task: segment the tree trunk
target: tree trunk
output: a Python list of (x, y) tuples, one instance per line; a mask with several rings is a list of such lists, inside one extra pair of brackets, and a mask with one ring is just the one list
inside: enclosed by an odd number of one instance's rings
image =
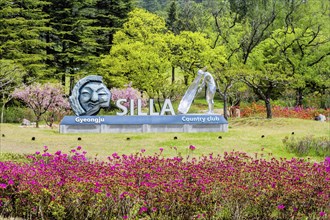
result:
[(172, 79), (172, 84), (174, 84), (175, 80), (175, 68), (176, 67), (172, 66), (172, 76), (171, 81)]
[(1, 110), (1, 123), (3, 123), (4, 119), (3, 121), (4, 117), (4, 111), (6, 102), (5, 101), (5, 96), (3, 92), (2, 96), (3, 96), (2, 100), (3, 102)]
[(225, 93), (223, 96), (223, 104), (224, 102), (223, 110), (223, 114), (225, 119), (228, 120), (227, 105), (227, 96)]
[(70, 88), (69, 86), (70, 90), (69, 93), (71, 96), (72, 92), (72, 91), (75, 85), (74, 84), (74, 80), (75, 82), (74, 77), (73, 75), (70, 75)]
[(3, 103), (1, 109), (1, 123), (4, 123), (4, 113), (6, 104), (13, 98), (11, 97), (9, 97), (5, 98), (5, 94), (3, 92), (2, 94), (2, 99)]
[(4, 123), (4, 114), (5, 104), (7, 103), (3, 102), (1, 110), (1, 123)]
[[(155, 102), (153, 104), (154, 112), (159, 112), (161, 111), (157, 111), (157, 106)], [(150, 109), (149, 110), (150, 112)]]
[(266, 108), (267, 115), (267, 119), (272, 119), (272, 111), (270, 101), (269, 97), (268, 99), (267, 97), (265, 101), (264, 99)]
[(61, 77), (61, 84), (64, 86), (66, 86), (66, 74), (63, 73)]
[[(157, 101), (160, 112), (162, 108), (162, 106), (160, 102), (159, 93), (158, 96)], [(155, 109), (156, 111), (156, 108)]]
[(296, 98), (296, 106), (302, 107), (303, 105), (303, 92), (301, 88), (299, 88), (297, 89)]
[(39, 127), (40, 116), (36, 116), (36, 128), (40, 128)]
[(188, 76), (186, 75), (184, 75), (184, 83), (187, 87), (188, 83)]

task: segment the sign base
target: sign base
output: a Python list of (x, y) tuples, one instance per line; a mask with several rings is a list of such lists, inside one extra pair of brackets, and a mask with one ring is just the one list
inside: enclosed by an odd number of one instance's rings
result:
[(222, 115), (212, 114), (207, 115), (203, 114), (183, 114), (181, 115), (158, 115), (136, 116), (65, 116), (60, 124), (60, 133), (143, 133), (147, 132), (151, 133), (164, 132), (228, 132), (228, 123)]

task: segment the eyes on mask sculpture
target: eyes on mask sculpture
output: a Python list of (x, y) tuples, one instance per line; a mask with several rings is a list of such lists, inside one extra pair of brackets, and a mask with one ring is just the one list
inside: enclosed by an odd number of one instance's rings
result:
[(109, 107), (110, 104), (111, 94), (107, 87), (103, 83), (101, 76), (91, 75), (79, 80), (73, 89), (72, 94), (69, 98), (70, 103), (72, 108), (74, 112), (77, 116), (86, 116), (95, 115), (99, 112), (100, 108), (104, 108)]

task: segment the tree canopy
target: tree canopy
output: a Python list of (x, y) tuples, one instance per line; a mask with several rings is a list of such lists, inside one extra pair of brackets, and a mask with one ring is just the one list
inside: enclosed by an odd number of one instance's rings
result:
[[(67, 95), (75, 82), (85, 75), (98, 74), (103, 76), (108, 86), (120, 88), (131, 81), (136, 88), (153, 98), (170, 97), (189, 84), (199, 68), (208, 67), (208, 71), (214, 74), (221, 95), (226, 106), (228, 94), (236, 94), (233, 89), (242, 91), (243, 83), (251, 89), (259, 99), (264, 101), (268, 111), (272, 100), (283, 97), (283, 92), (289, 89), (297, 93), (296, 105), (303, 105), (303, 97), (310, 94), (316, 94), (325, 98), (329, 92), (330, 78), (329, 68), (330, 54), (329, 1), (319, 0), (261, 0), (248, 1), (244, 0), (141, 0), (137, 1), (129, 0), (111, 1), (92, 0), (74, 1), (63, 0), (11, 1), (0, 0), (0, 61), (10, 60), (12, 66), (20, 66), (19, 76), (23, 82), (28, 84), (34, 81), (58, 81), (65, 85)], [(269, 119), (272, 112), (268, 112)]]

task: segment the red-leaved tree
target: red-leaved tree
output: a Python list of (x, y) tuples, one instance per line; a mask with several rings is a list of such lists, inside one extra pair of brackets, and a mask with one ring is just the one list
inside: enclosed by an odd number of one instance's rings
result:
[[(34, 83), (34, 84), (20, 88), (15, 89), (12, 95), (15, 98), (22, 100), (28, 107), (32, 109), (36, 117), (36, 127), (39, 128), (39, 121), (41, 120), (41, 116), (47, 112), (48, 112), (52, 115), (59, 111), (64, 111), (69, 109), (70, 105), (68, 101), (64, 96), (63, 91), (63, 87), (59, 85), (55, 84), (48, 83), (44, 84)], [(52, 121), (50, 125), (52, 125)]]

